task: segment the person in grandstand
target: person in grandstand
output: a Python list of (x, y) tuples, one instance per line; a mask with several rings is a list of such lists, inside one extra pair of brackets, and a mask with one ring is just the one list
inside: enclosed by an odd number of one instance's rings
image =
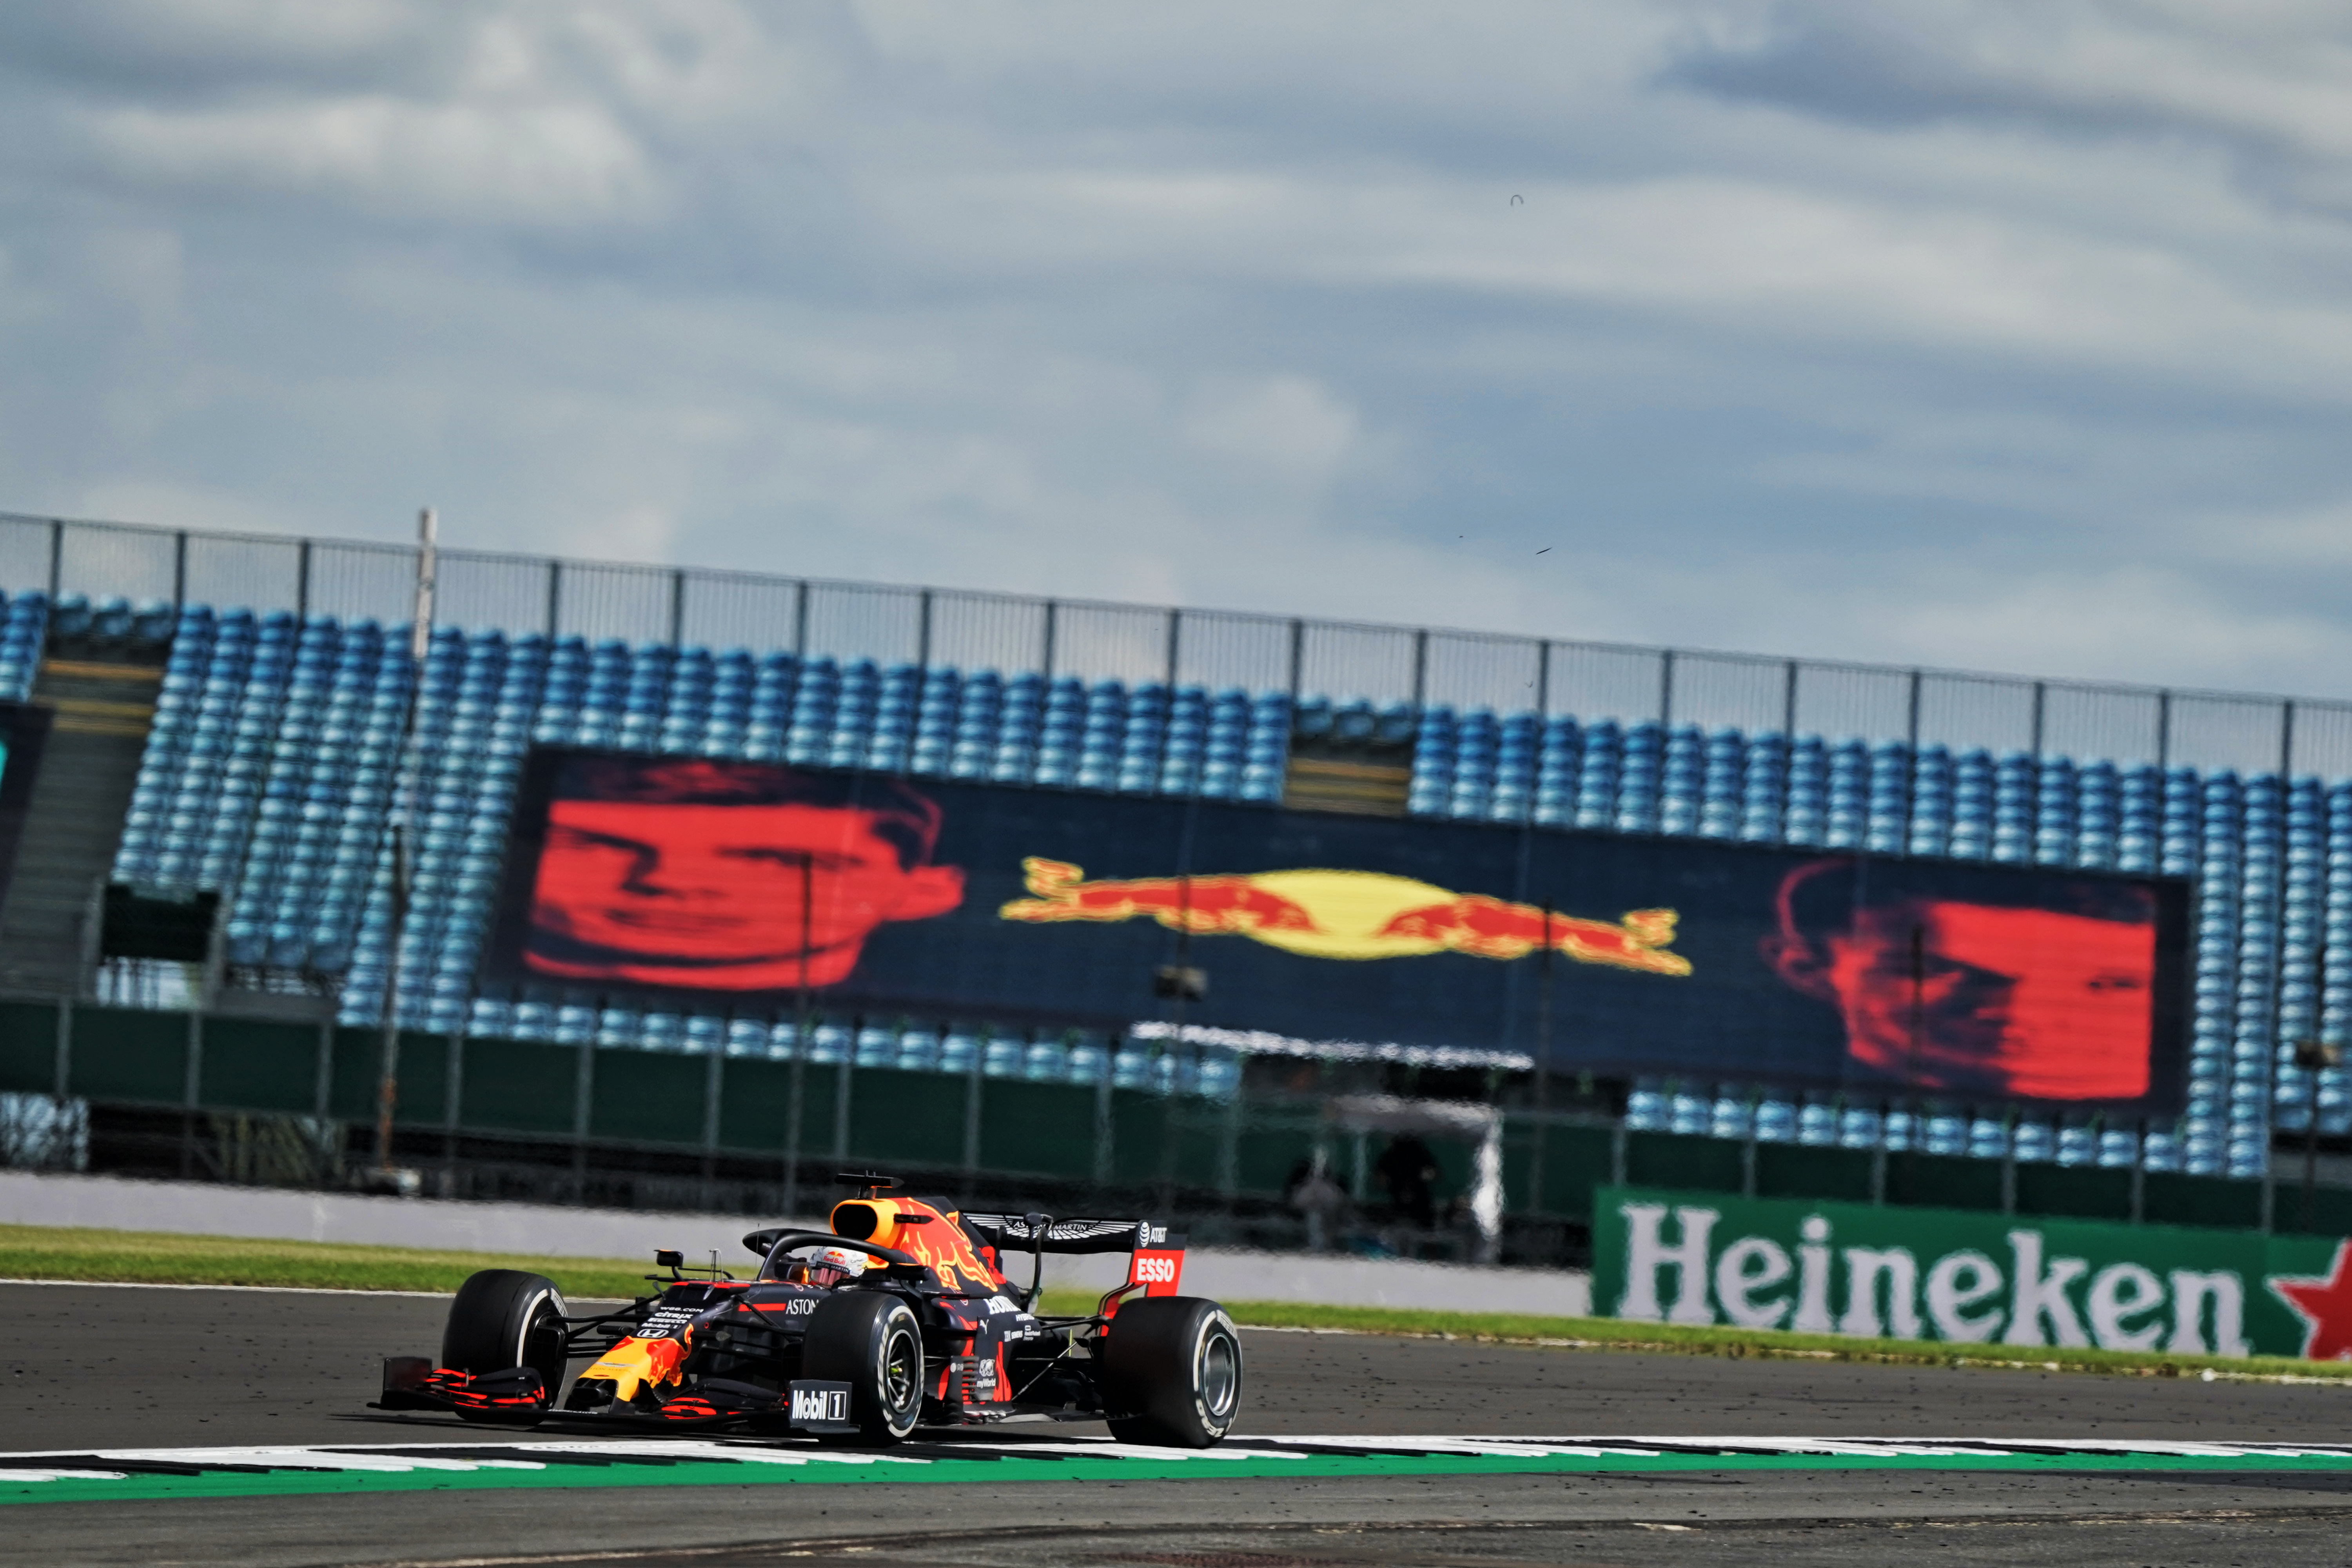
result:
[(530, 971), (551, 978), (743, 992), (835, 985), (851, 976), (866, 940), (882, 923), (935, 918), (959, 907), (965, 884), (961, 868), (931, 864), (941, 819), (938, 805), (908, 784), (889, 778), (817, 776), (767, 763), (583, 757), (562, 768), (551, 800), (521, 962)]
[(2121, 1100), (2139, 1098), (2150, 1089), (2156, 910), (2150, 890), (2122, 880), (2066, 880), (1976, 867), (1896, 868), (1838, 856), (1790, 870), (1777, 890), (1774, 928), (1760, 942), (1762, 955), (1790, 986), (1834, 1006), (1844, 1023), (1848, 1076), (1962, 1100)]

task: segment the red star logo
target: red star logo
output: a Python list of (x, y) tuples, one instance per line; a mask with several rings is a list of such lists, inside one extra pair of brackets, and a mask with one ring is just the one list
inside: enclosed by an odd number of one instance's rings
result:
[(2336, 1249), (2329, 1276), (2321, 1279), (2271, 1276), (2267, 1282), (2272, 1289), (2309, 1323), (2303, 1352), (2305, 1359), (2323, 1360), (2352, 1359), (2352, 1242), (2344, 1242)]

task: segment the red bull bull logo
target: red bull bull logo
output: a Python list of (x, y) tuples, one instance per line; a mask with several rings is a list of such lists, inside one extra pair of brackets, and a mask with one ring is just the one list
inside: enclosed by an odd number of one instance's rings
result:
[(1632, 910), (1614, 922), (1565, 914), (1481, 894), (1461, 894), (1412, 879), (1377, 872), (1312, 868), (1258, 873), (1088, 881), (1078, 866), (1032, 857), (1023, 862), (1029, 897), (1003, 905), (1001, 918), (1039, 923), (1071, 921), (1117, 922), (1141, 917), (1197, 935), (1240, 935), (1304, 956), (1360, 961), (1452, 952), (1511, 961), (1548, 947), (1577, 962), (1665, 975), (1686, 976), (1693, 971), (1688, 958), (1664, 950), (1674, 940), (1678, 913), (1671, 909)]

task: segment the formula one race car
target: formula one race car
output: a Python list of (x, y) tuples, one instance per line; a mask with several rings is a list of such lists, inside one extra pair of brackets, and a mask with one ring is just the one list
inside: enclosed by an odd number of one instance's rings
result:
[[(450, 1411), (472, 1421), (532, 1426), (550, 1419), (611, 1426), (804, 1435), (833, 1443), (896, 1444), (919, 1426), (972, 1426), (1014, 1420), (1104, 1420), (1119, 1441), (1203, 1448), (1223, 1438), (1239, 1411), (1244, 1356), (1234, 1323), (1217, 1302), (1179, 1295), (1184, 1238), (1145, 1221), (960, 1212), (940, 1202), (882, 1195), (898, 1184), (886, 1176), (843, 1175), (860, 1194), (832, 1210), (830, 1233), (763, 1228), (742, 1238), (761, 1262), (756, 1277), (740, 1281), (719, 1268), (688, 1268), (678, 1252), (657, 1252), (659, 1290), (614, 1313), (573, 1318), (551, 1280), (518, 1270), (485, 1270), (466, 1280), (452, 1303), (438, 1364), (419, 1355), (386, 1358), (380, 1409)], [(1035, 1314), (1045, 1253), (1130, 1252), (1129, 1278), (1083, 1317)], [(1013, 1286), (1000, 1267), (1003, 1250), (1032, 1253), (1030, 1286)], [(566, 1372), (576, 1358), (590, 1361), (563, 1394)]]

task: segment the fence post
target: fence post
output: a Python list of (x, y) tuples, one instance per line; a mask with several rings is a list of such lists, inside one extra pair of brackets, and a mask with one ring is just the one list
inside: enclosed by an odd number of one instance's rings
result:
[(1536, 708), (1539, 716), (1549, 718), (1549, 688), (1550, 660), (1553, 645), (1549, 639), (1539, 639), (1537, 644), (1538, 665), (1536, 686), (1537, 695)]
[(175, 615), (184, 607), (186, 592), (187, 559), (189, 536), (186, 531), (183, 530), (174, 532), (174, 574), (173, 605)]
[(1781, 731), (1784, 741), (1792, 742), (1796, 732), (1798, 704), (1798, 689), (1801, 666), (1797, 659), (1785, 660)]
[(1671, 649), (1664, 649), (1660, 655), (1660, 682), (1658, 702), (1659, 712), (1658, 724), (1662, 732), (1671, 727), (1673, 711), (1675, 652)]
[(933, 596), (931, 589), (926, 588), (919, 591), (917, 658), (916, 663), (919, 670), (927, 677), (931, 661)]
[(560, 559), (551, 559), (548, 563), (548, 574), (545, 608), (545, 634), (551, 643), (558, 637), (561, 620), (561, 592), (562, 563)]
[(797, 583), (795, 599), (793, 640), (793, 653), (796, 667), (804, 662), (806, 654), (810, 589), (808, 582), (803, 579)]
[(1413, 661), (1411, 702), (1416, 714), (1423, 708), (1426, 689), (1426, 675), (1428, 632), (1424, 629), (1416, 629), (1413, 635)]
[(1050, 685), (1054, 677), (1058, 625), (1058, 602), (1048, 598), (1045, 603), (1039, 667), (1042, 679)]
[(62, 574), (62, 551), (65, 523), (62, 520), (54, 520), (51, 524), (50, 554), (47, 576), (47, 595), (53, 605), (61, 593)]
[(1290, 623), (1290, 646), (1288, 658), (1287, 690), (1294, 709), (1301, 695), (1305, 631), (1305, 621), (1294, 617)]
[(668, 643), (674, 651), (681, 647), (685, 609), (687, 574), (683, 570), (674, 568), (671, 573), (671, 588), (669, 610)]
[(2157, 746), (2157, 764), (2161, 774), (2168, 766), (2171, 721), (2171, 706), (2172, 693), (2168, 689), (2159, 690)]
[(1172, 695), (1179, 678), (1181, 648), (1181, 609), (1171, 607), (1168, 612), (1168, 624), (1165, 656), (1165, 682)]
[(299, 542), (297, 566), (297, 615), (307, 619), (310, 596), (310, 583), (312, 565), (313, 541), (306, 537)]

